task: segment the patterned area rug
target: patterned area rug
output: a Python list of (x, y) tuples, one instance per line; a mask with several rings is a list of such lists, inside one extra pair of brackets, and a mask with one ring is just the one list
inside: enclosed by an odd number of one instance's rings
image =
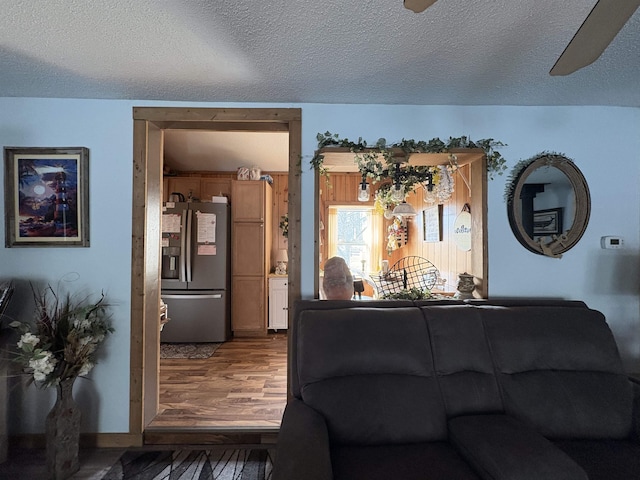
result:
[(235, 480), (271, 480), (272, 462), (275, 454), (274, 450), (258, 449), (241, 449), (239, 450), (197, 450), (159, 451), (128, 451), (124, 453), (116, 464), (108, 471), (102, 480)]
[(223, 343), (161, 343), (160, 348), (160, 359), (177, 359), (181, 358), (194, 359), (203, 359), (211, 357), (216, 350)]

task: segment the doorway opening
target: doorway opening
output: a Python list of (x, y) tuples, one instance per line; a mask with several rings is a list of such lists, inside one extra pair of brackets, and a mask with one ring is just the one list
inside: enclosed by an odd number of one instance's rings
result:
[[(331, 174), (321, 178), (317, 170), (315, 178), (316, 191), (314, 207), (317, 245), (315, 252), (315, 290), (319, 296), (320, 272), (325, 260), (335, 255), (342, 256), (353, 271), (364, 279), (364, 296), (378, 298), (376, 279), (386, 266), (390, 267), (405, 257), (417, 256), (431, 261), (439, 269), (439, 278), (433, 293), (449, 296), (455, 293), (459, 274), (465, 272), (474, 276), (477, 297), (486, 298), (488, 290), (487, 207), (486, 195), (487, 187), (486, 157), (483, 150), (476, 148), (455, 150), (460, 175), (455, 175), (455, 188), (452, 196), (443, 204), (435, 204), (425, 197), (422, 185), (404, 197), (418, 214), (410, 219), (399, 218), (376, 202), (376, 193), (385, 186), (385, 181), (372, 185), (369, 199), (365, 201), (357, 197), (361, 189), (362, 176), (353, 160), (354, 154), (346, 148), (328, 146), (321, 150), (324, 157), (323, 165)], [(338, 250), (341, 245), (340, 230), (331, 217), (337, 206), (362, 209), (368, 207), (373, 209), (382, 227), (376, 230), (376, 244), (372, 243), (373, 255), (363, 246), (364, 242), (355, 242), (354, 248)], [(470, 246), (465, 249), (458, 247), (454, 234), (456, 221), (461, 213), (470, 210), (471, 224)], [(410, 161), (415, 165), (446, 165), (449, 161), (448, 154), (411, 154)], [(426, 234), (433, 230), (439, 235), (434, 239)]]
[[(290, 307), (300, 296), (300, 259), (299, 254), (300, 232), (300, 191), (301, 109), (252, 109), (135, 107), (133, 111), (134, 125), (133, 227), (132, 236), (131, 384), (130, 395), (130, 433), (139, 437), (141, 444), (147, 427), (159, 412), (159, 385), (160, 251), (160, 241), (163, 140), (164, 131), (170, 129), (187, 129), (258, 132), (269, 131), (287, 131), (289, 135), (288, 215), (289, 219), (288, 254), (288, 301)], [(256, 441), (246, 436), (250, 429), (245, 428), (236, 432), (229, 428), (219, 433), (222, 438), (234, 433), (242, 434), (247, 441)], [(193, 428), (186, 426), (180, 431), (193, 434)], [(172, 442), (179, 440), (174, 429)], [(188, 443), (198, 443), (191, 437)], [(209, 430), (209, 441), (213, 441)]]

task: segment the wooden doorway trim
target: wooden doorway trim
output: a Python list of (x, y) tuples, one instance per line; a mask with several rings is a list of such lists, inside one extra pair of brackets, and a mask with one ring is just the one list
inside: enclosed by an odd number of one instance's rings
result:
[(289, 131), (289, 162), (288, 199), (289, 233), (288, 237), (289, 305), (290, 312), (295, 301), (300, 298), (300, 276), (301, 146), (301, 108), (183, 108), (161, 107), (133, 107), (133, 181), (131, 303), (130, 388), (129, 431), (142, 446), (144, 429), (156, 414), (158, 409), (159, 335), (160, 243), (162, 167), (162, 137), (164, 129), (172, 128), (259, 131)]

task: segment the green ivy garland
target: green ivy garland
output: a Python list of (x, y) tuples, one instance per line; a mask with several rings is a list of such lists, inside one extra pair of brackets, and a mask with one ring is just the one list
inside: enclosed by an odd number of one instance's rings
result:
[[(386, 139), (380, 138), (375, 144), (370, 146), (360, 136), (356, 143), (346, 138), (341, 139), (338, 134), (334, 134), (327, 132), (317, 134), (318, 148), (310, 162), (313, 168), (326, 177), (329, 173), (323, 165), (324, 156), (321, 152), (322, 148), (331, 146), (347, 148), (352, 152), (356, 154), (360, 153), (358, 161), (368, 166), (367, 170), (374, 172), (379, 172), (383, 170), (383, 166), (377, 155), (381, 154), (388, 166), (394, 163), (392, 149), (399, 148), (407, 155), (411, 153), (448, 153), (451, 149), (460, 148), (481, 148), (484, 152), (487, 159), (487, 171), (489, 179), (493, 179), (494, 174), (502, 175), (506, 168), (506, 161), (495, 147), (501, 147), (507, 145), (493, 139), (484, 139), (473, 141), (466, 136), (455, 138), (451, 136), (446, 143), (438, 138), (434, 138), (427, 142), (405, 139), (397, 143), (387, 145)], [(380, 152), (363, 152), (367, 149), (375, 149)]]
[(424, 291), (414, 287), (410, 289), (404, 289), (398, 292), (390, 293), (383, 295), (383, 299), (393, 299), (398, 300), (402, 299), (411, 300), (415, 300), (428, 299), (432, 297), (432, 293), (428, 290), (424, 290)]
[(504, 194), (504, 200), (508, 203), (513, 194), (517, 182), (521, 174), (529, 165), (538, 160), (543, 159), (547, 160), (548, 165), (551, 165), (554, 161), (567, 162), (572, 162), (571, 159), (560, 153), (544, 151), (528, 159), (518, 161), (511, 170), (507, 179)]

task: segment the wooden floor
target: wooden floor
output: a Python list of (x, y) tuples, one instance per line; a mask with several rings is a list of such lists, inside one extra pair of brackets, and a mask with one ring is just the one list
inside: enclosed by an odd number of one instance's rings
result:
[[(235, 339), (225, 343), (208, 359), (160, 359), (160, 413), (146, 429), (152, 433), (148, 448), (157, 448), (158, 444), (184, 445), (193, 444), (256, 444), (275, 443), (278, 430), (286, 401), (286, 384), (287, 344), (286, 333), (277, 333), (258, 339)], [(47, 478), (43, 449), (16, 450), (10, 452), (8, 461), (0, 465), (0, 479), (34, 479)], [(69, 480), (97, 480), (102, 478), (124, 451), (124, 449), (94, 449), (80, 452), (81, 470)], [(245, 435), (227, 433), (243, 431), (253, 432)], [(267, 431), (256, 436), (255, 432)], [(226, 433), (216, 434), (218, 429)], [(206, 431), (214, 432), (208, 437)]]
[(287, 333), (272, 333), (266, 337), (248, 339), (236, 338), (221, 345), (209, 359), (160, 359), (160, 412), (146, 430), (162, 429), (209, 428), (231, 429), (254, 428), (279, 428), (286, 401), (287, 365)]

